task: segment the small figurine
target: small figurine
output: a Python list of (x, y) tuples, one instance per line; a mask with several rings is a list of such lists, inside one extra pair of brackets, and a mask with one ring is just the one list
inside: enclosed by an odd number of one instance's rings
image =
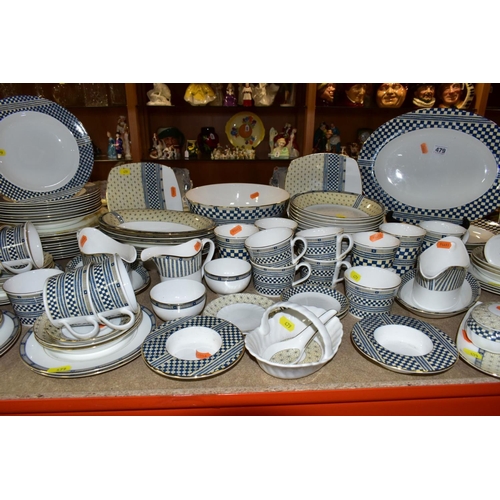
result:
[(114, 148), (115, 146), (116, 155), (117, 159), (121, 159), (123, 155), (124, 150), (123, 147), (123, 141), (119, 132), (118, 131), (115, 135)]
[(214, 91), (209, 84), (205, 83), (193, 83), (188, 86), (185, 92), (184, 99), (192, 105), (195, 106), (203, 106), (216, 99), (216, 95)]
[(260, 83), (253, 87), (253, 99), (256, 106), (271, 106), (280, 87), (274, 84)]
[(285, 138), (282, 137), (277, 140), (277, 144), (275, 148), (273, 150), (273, 154), (272, 154), (274, 158), (288, 159), (290, 155), (289, 154), (289, 149), (285, 146), (287, 146), (287, 143)]
[(334, 102), (335, 93), (336, 89), (336, 83), (321, 83), (323, 84), (318, 84), (317, 91), (318, 98), (321, 105), (326, 106), (332, 106)]
[(345, 98), (343, 104), (347, 106), (354, 107), (363, 107), (368, 88), (368, 84), (364, 83), (348, 83), (344, 85), (344, 92)]
[(213, 90), (215, 94), (215, 99), (208, 104), (211, 106), (221, 106), (223, 105), (223, 101), (222, 84), (218, 83), (212, 83), (210, 85)]
[(378, 87), (377, 92), (376, 99), (378, 107), (383, 108), (397, 108), (401, 107), (406, 98), (407, 88), (404, 84), (398, 83), (383, 83)]
[(285, 140), (285, 144), (289, 152), (289, 157), (294, 158), (299, 156), (299, 151), (297, 142), (296, 138), (296, 134), (297, 130), (289, 123), (285, 123), (282, 132), (274, 135), (275, 128), (270, 130), (273, 131), (273, 136), (271, 139), (271, 131), (270, 134), (270, 144), (273, 140), (274, 145), (269, 156), (275, 156), (274, 148), (278, 147), (278, 142), (281, 138)]
[(283, 85), (282, 83), (283, 95), (283, 101), (280, 105), (280, 106), (285, 107), (290, 107), (295, 106), (296, 87), (296, 83), (284, 83)]
[(123, 141), (123, 148), (125, 159), (130, 160), (132, 159), (130, 148), (129, 130), (128, 126), (126, 122), (126, 118), (124, 115), (120, 115), (118, 119), (117, 127), (117, 131), (120, 135)]
[(171, 93), (169, 88), (166, 84), (160, 83), (153, 83), (154, 88), (146, 93), (149, 99), (147, 105), (154, 106), (171, 106)]
[(251, 107), (253, 103), (252, 93), (253, 95), (252, 89), (249, 83), (247, 83), (243, 86), (242, 91), (242, 102), (243, 106), (247, 107)]
[(226, 92), (223, 105), (227, 107), (233, 107), (237, 105), (237, 100), (235, 94), (234, 87), (232, 83), (228, 83), (228, 84), (226, 88)]
[(418, 83), (415, 87), (413, 94), (413, 105), (418, 108), (430, 108), (434, 106), (436, 101), (435, 94), (436, 89), (434, 84), (424, 83)]
[(314, 140), (313, 149), (314, 154), (323, 152), (330, 153), (339, 153), (341, 147), (340, 130), (333, 124), (329, 125), (325, 122), (322, 122), (319, 127), (315, 132), (313, 139)]
[(115, 147), (115, 141), (112, 136), (112, 135), (108, 130), (107, 134), (108, 140), (107, 157), (111, 159), (116, 159), (117, 155)]

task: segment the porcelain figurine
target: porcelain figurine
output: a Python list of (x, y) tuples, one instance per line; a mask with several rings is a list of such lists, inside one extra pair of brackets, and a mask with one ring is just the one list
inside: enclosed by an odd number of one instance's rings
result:
[(322, 122), (316, 131), (313, 138), (314, 142), (313, 147), (313, 153), (339, 153), (341, 147), (340, 130), (333, 124), (329, 124), (326, 122)]
[(273, 158), (287, 159), (291, 156), (290, 155), (289, 149), (285, 146), (287, 146), (287, 142), (285, 138), (282, 137), (277, 140), (277, 144), (275, 148), (273, 150)]
[(171, 92), (169, 88), (166, 84), (162, 83), (153, 83), (154, 88), (146, 93), (149, 99), (147, 105), (154, 106), (171, 106)]
[(126, 117), (124, 115), (120, 115), (118, 119), (117, 127), (116, 131), (121, 134), (120, 135), (123, 141), (123, 151), (125, 159), (130, 160), (132, 159), (130, 147), (129, 130), (128, 125), (126, 121)]
[(436, 100), (436, 88), (435, 84), (423, 83), (417, 83), (414, 89), (413, 96), (413, 105), (417, 108), (429, 108), (434, 107)]
[(242, 88), (242, 102), (243, 106), (247, 107), (251, 107), (253, 103), (253, 95), (252, 88), (249, 83), (246, 83)]
[(203, 106), (216, 99), (216, 95), (214, 91), (209, 84), (205, 83), (193, 83), (188, 86), (185, 92), (184, 98), (186, 102), (188, 102), (194, 106)]
[(115, 141), (110, 132), (108, 130), (107, 134), (108, 140), (107, 156), (111, 159), (116, 159), (117, 155), (115, 147)]
[(213, 90), (215, 94), (215, 98), (213, 101), (209, 102), (209, 106), (222, 106), (223, 104), (223, 87), (221, 83), (211, 83), (210, 85)]
[(227, 107), (233, 107), (237, 105), (237, 99), (235, 95), (235, 91), (234, 86), (232, 83), (228, 83), (224, 99), (223, 105)]
[(336, 83), (322, 83), (317, 85), (317, 94), (320, 105), (327, 106), (332, 106), (334, 102), (336, 87)]
[(290, 158), (295, 158), (299, 156), (299, 151), (296, 136), (297, 129), (292, 127), (291, 123), (286, 123), (283, 128), (281, 133), (274, 134), (274, 131), (272, 139), (270, 131), (270, 143), (273, 142), (273, 147), (269, 156), (275, 157), (275, 153), (274, 149), (278, 146), (278, 142), (281, 138), (285, 140), (285, 144), (288, 150)]
[(401, 107), (405, 100), (407, 92), (407, 86), (401, 83), (381, 83), (377, 90), (376, 99), (378, 107), (383, 108), (397, 108)]
[(122, 159), (124, 150), (123, 145), (123, 141), (119, 132), (118, 131), (115, 135), (115, 137), (114, 146), (116, 151), (116, 155), (117, 159)]
[(253, 87), (253, 99), (256, 106), (272, 106), (280, 86), (275, 84), (259, 83)]
[(369, 85), (365, 83), (348, 83), (344, 85), (344, 99), (343, 104), (347, 106), (354, 107), (363, 107), (365, 104), (365, 98), (368, 91)]
[(462, 83), (442, 83), (437, 87), (436, 96), (437, 94), (438, 106), (441, 108), (448, 108), (467, 109), (473, 100), (474, 94), (474, 87), (472, 84)]
[(296, 94), (296, 83), (282, 83), (283, 97), (283, 102), (279, 106), (286, 107), (290, 107), (295, 106)]

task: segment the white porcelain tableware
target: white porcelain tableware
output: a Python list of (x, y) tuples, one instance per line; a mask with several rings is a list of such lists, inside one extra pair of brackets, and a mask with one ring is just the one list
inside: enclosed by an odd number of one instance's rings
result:
[(474, 345), (491, 353), (500, 354), (500, 302), (485, 302), (476, 304), (469, 312), (468, 317), (465, 324), (467, 335)]
[(253, 223), (258, 219), (266, 217), (282, 217), (290, 197), (289, 193), (283, 189), (263, 184), (241, 183), (222, 183), (196, 187), (186, 192), (186, 197), (191, 212), (210, 218), (217, 224), (223, 224), (233, 221)]
[(215, 227), (214, 231), (216, 247), (217, 247), (219, 257), (233, 257), (247, 260), (251, 259), (245, 246), (245, 241), (247, 237), (258, 232), (259, 228), (253, 224), (239, 223), (222, 224)]
[(392, 235), (400, 240), (400, 244), (396, 251), (394, 258), (392, 267), (398, 274), (402, 274), (414, 268), (424, 240), (426, 230), (419, 226), (407, 223), (387, 222), (378, 226), (381, 232)]
[(35, 321), (44, 311), (43, 292), (45, 281), (50, 277), (64, 272), (58, 269), (36, 269), (28, 272), (15, 275), (5, 281), (2, 286), (9, 299), (13, 309), (23, 325), (28, 326), (33, 325)]
[[(162, 282), (170, 279), (185, 278), (201, 282), (204, 273), (203, 268), (206, 263), (211, 261), (215, 252), (215, 243), (211, 240), (207, 238), (200, 239), (196, 238), (179, 245), (166, 246), (162, 245), (147, 248), (141, 251), (141, 261), (145, 261), (152, 259), (158, 270)], [(206, 246), (208, 249), (207, 255), (203, 258), (203, 250)]]
[(353, 244), (351, 254), (351, 264), (354, 266), (373, 266), (392, 269), (396, 253), (401, 243), (399, 239), (394, 236), (378, 231), (364, 231), (352, 234), (352, 238)]
[[(318, 371), (330, 361), (335, 355), (341, 342), (343, 334), (343, 327), (337, 316), (329, 320), (328, 325), (324, 325), (318, 317), (307, 308), (290, 302), (279, 302), (267, 308), (259, 327), (249, 332), (245, 338), (245, 346), (249, 353), (254, 357), (261, 368), (271, 376), (284, 379), (295, 379), (308, 376)], [(300, 364), (286, 364), (286, 353), (276, 361), (271, 361), (262, 357), (263, 352), (271, 345), (277, 342), (291, 338), (306, 327), (302, 319), (303, 317), (317, 329), (318, 333), (312, 344), (314, 348)]]
[[(334, 287), (343, 280), (343, 274), (341, 274), (342, 269), (347, 269), (351, 267), (350, 261), (344, 260), (320, 260), (303, 257), (301, 262), (307, 263), (310, 267), (310, 273), (308, 283)], [(308, 272), (307, 268), (301, 268), (301, 276), (305, 276)]]
[(486, 242), (484, 246), (484, 255), (487, 261), (491, 264), (495, 266), (500, 267), (500, 235), (495, 235)]
[(349, 310), (352, 315), (359, 318), (363, 318), (369, 315), (378, 314), (389, 313), (393, 304), (397, 292), (401, 283), (401, 277), (389, 269), (371, 266), (355, 266), (348, 270), (344, 275), (344, 282), (346, 295), (349, 300)]
[(99, 262), (103, 260), (105, 255), (110, 255), (117, 254), (125, 262), (129, 264), (134, 262), (137, 257), (137, 251), (134, 246), (118, 242), (95, 227), (87, 227), (77, 231), (77, 236), (79, 249), (82, 255), (83, 265), (87, 264), (91, 262)]
[(0, 269), (4, 269), (13, 274), (25, 272), (35, 268), (43, 268), (44, 254), (40, 237), (33, 223), (27, 222), (24, 224), (0, 227)]
[(201, 313), (206, 303), (206, 287), (201, 283), (190, 279), (182, 278), (178, 278), (158, 283), (150, 291), (151, 304), (156, 315), (163, 320), (166, 321), (197, 315)]
[(242, 292), (248, 287), (252, 277), (252, 267), (250, 262), (236, 258), (219, 258), (206, 263), (204, 267), (204, 279), (207, 286), (214, 292), (220, 294), (230, 294)]
[[(310, 265), (304, 262), (299, 262), (298, 264), (281, 267), (274, 267), (262, 266), (252, 263), (252, 274), (254, 287), (257, 293), (267, 296), (274, 297), (279, 297), (285, 289), (299, 284), (304, 282), (309, 278), (311, 270)], [(297, 272), (301, 273), (302, 268), (306, 269), (305, 273), (296, 279)]]
[(418, 226), (425, 229), (426, 233), (421, 248), (421, 252), (423, 252), (438, 241), (449, 236), (453, 236), (461, 239), (465, 245), (469, 238), (469, 233), (466, 228), (457, 224), (450, 222), (435, 220), (427, 220), (419, 222)]
[(297, 231), (296, 235), (304, 238), (307, 242), (307, 248), (304, 254), (304, 257), (317, 260), (323, 259), (326, 260), (343, 260), (351, 250), (353, 246), (352, 236), (344, 231), (343, 227), (330, 226), (326, 227), (320, 227)]
[(269, 217), (256, 220), (254, 224), (260, 230), (277, 228), (284, 227), (291, 228), (294, 232), (297, 228), (297, 222), (287, 218), (283, 217)]
[[(252, 262), (261, 266), (274, 267), (282, 267), (292, 265), (298, 262), (304, 255), (307, 249), (307, 242), (304, 237), (294, 236), (293, 230), (289, 228), (277, 228), (273, 229), (265, 229), (249, 236), (245, 241), (245, 246)], [(296, 251), (300, 241), (301, 249)]]

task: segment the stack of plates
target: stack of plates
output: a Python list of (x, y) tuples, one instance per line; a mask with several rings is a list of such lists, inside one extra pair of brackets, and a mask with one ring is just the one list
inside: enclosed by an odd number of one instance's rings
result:
[(500, 267), (494, 265), (487, 261), (484, 254), (484, 246), (479, 246), (470, 253), (470, 266), (469, 271), (477, 280), (481, 284), (481, 288), (492, 293), (500, 295)]
[[(39, 317), (31, 329), (27, 331), (21, 340), (20, 347), (21, 358), (31, 370), (41, 375), (57, 378), (74, 378), (91, 376), (109, 371), (125, 364), (140, 356), (142, 344), (147, 336), (156, 325), (155, 317), (147, 308), (142, 307), (133, 326), (126, 330), (113, 329), (104, 326), (98, 336), (88, 340), (81, 340), (71, 337), (69, 333), (52, 325), (45, 312)], [(125, 319), (118, 317), (114, 321), (118, 324)]]
[(289, 217), (297, 222), (299, 231), (316, 227), (334, 226), (343, 228), (346, 233), (353, 233), (377, 230), (384, 219), (385, 211), (383, 205), (361, 194), (335, 191), (311, 191), (294, 195), (290, 200), (289, 209)]
[(51, 254), (56, 260), (74, 257), (79, 251), (76, 235), (77, 231), (85, 227), (92, 227), (98, 225), (98, 218), (102, 211), (102, 204), (99, 186), (89, 182), (76, 194), (72, 197), (67, 199), (43, 199), (35, 198), (17, 202), (8, 201), (5, 197), (0, 197), (0, 223), (11, 225), (19, 225), (29, 221), (34, 224), (40, 237), (43, 249)]
[(494, 221), (486, 219), (479, 219), (471, 223), (468, 229), (469, 233), (469, 238), (466, 243), (466, 247), (469, 253), (469, 254), (477, 247), (484, 246), (489, 239), (496, 235), (500, 234), (500, 224)]
[(131, 209), (109, 212), (99, 216), (99, 229), (112, 238), (122, 243), (132, 245), (138, 249), (162, 245), (178, 245), (195, 238), (201, 239), (205, 238), (214, 239), (214, 233), (215, 223), (209, 218), (184, 211), (149, 209), (141, 209), (135, 210)]

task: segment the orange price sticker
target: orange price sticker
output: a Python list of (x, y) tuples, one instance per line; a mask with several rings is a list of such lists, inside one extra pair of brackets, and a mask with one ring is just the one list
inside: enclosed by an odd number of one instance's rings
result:
[(250, 193), (250, 198), (253, 199), (258, 198), (259, 196), (259, 192), (255, 192), (251, 194)]
[(70, 365), (67, 365), (63, 366), (55, 367), (47, 369), (47, 372), (50, 373), (59, 373), (64, 372), (71, 371), (71, 367)]
[(354, 281), (359, 282), (361, 280), (362, 276), (358, 273), (355, 271), (351, 271), (350, 274), (350, 276)]
[(421, 150), (423, 154), (427, 154), (428, 152), (428, 148), (426, 143), (422, 143), (421, 146), (420, 144)]
[(463, 349), (464, 353), (465, 353), (480, 360), (483, 358), (482, 354), (479, 353), (475, 351), (466, 348)]
[(452, 243), (448, 241), (438, 241), (436, 245), (437, 248), (444, 249), (449, 249), (452, 247)]
[(378, 233), (375, 233), (369, 237), (370, 241), (374, 242), (379, 240), (383, 238), (384, 237), (384, 233), (380, 232), (376, 232)]
[(88, 239), (86, 235), (84, 235), (81, 237), (79, 242), (81, 247), (83, 247), (85, 243), (86, 243)]
[(127, 176), (131, 174), (131, 170), (130, 169), (126, 167), (121, 167), (119, 171), (120, 175), (127, 175)]
[(231, 228), (229, 232), (233, 236), (237, 234), (243, 230), (241, 229), (243, 229), (241, 225), (237, 225), (232, 228)]
[(279, 323), (286, 329), (291, 332), (295, 329), (295, 327), (294, 323), (287, 318), (283, 316), (281, 316), (279, 320)]
[(195, 243), (194, 248), (195, 251), (198, 252), (202, 246), (200, 241), (199, 243), (199, 241)]
[(201, 352), (197, 350), (196, 351), (196, 358), (199, 359), (205, 359), (211, 357), (211, 353), (207, 352)]
[(175, 186), (172, 186), (170, 189), (171, 197), (174, 198), (177, 196), (177, 190)]

